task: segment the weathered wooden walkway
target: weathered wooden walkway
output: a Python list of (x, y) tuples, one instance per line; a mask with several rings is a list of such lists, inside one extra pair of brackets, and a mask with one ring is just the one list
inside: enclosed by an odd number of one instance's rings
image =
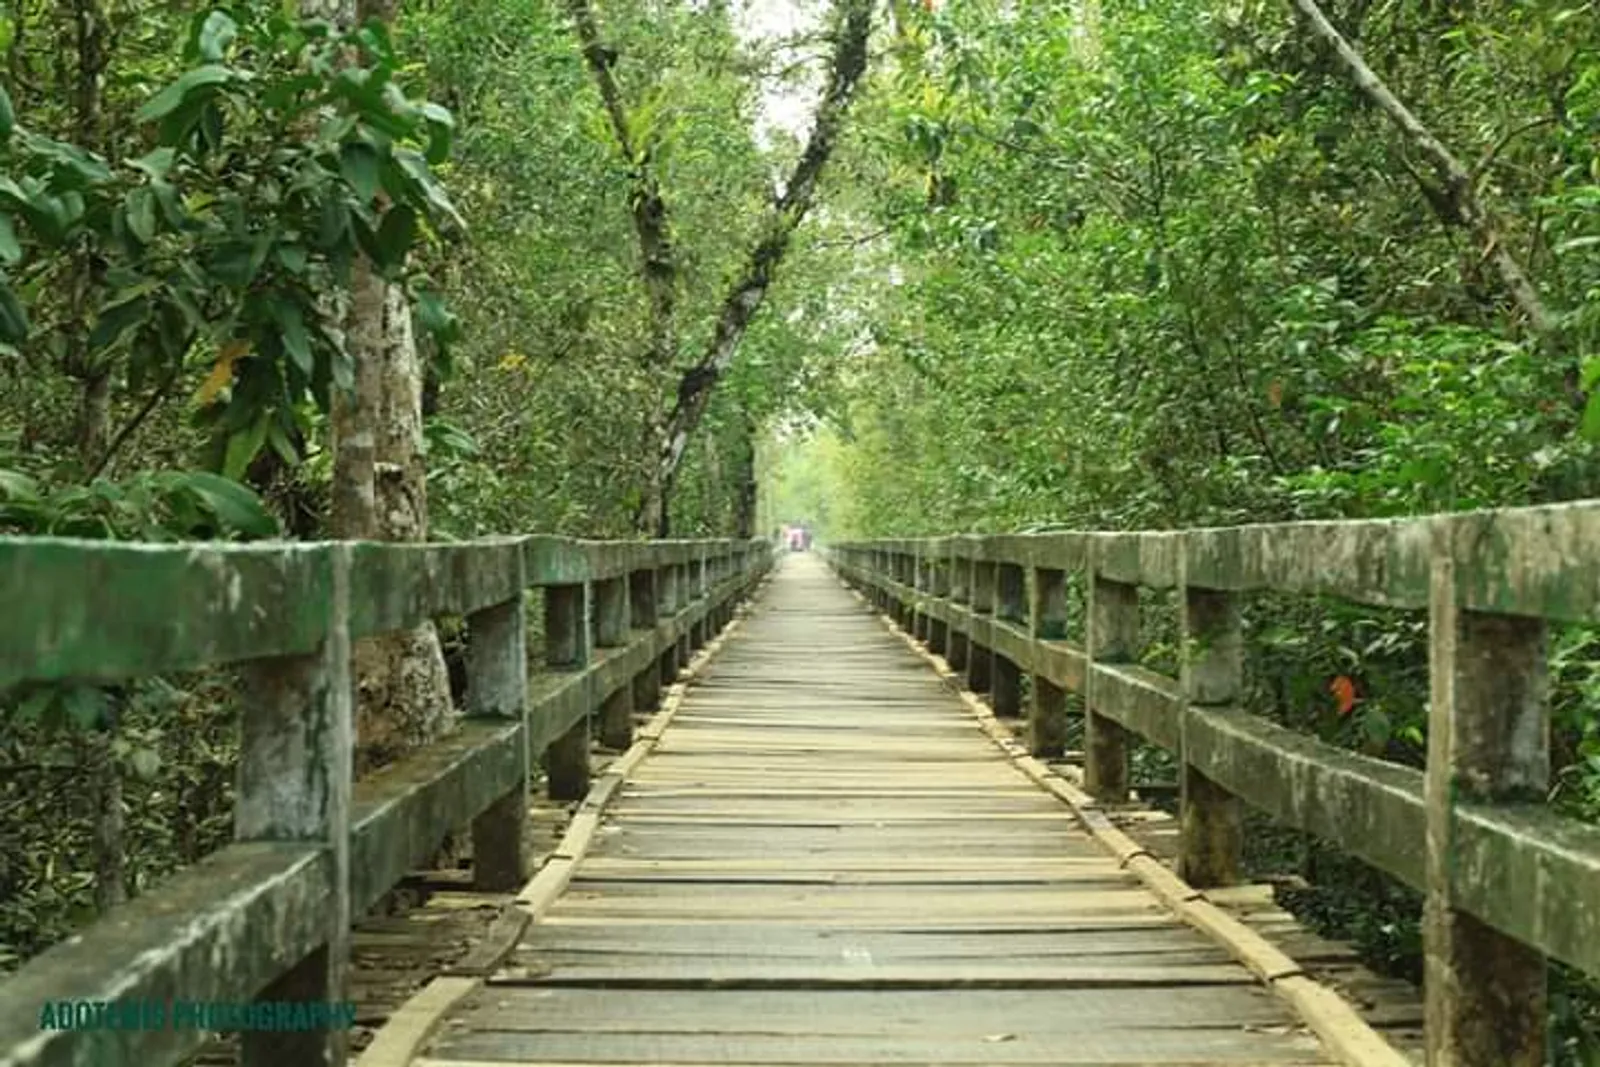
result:
[(416, 1067), (504, 1064), (981, 1064), (1164, 1065), (1323, 1064), (1333, 1060), (1285, 1007), (1223, 949), (1174, 916), (982, 733), (965, 704), (814, 556), (791, 557), (679, 708), (660, 741), (613, 800), (566, 893), (531, 926), (501, 972), (461, 1002), (432, 1038)]

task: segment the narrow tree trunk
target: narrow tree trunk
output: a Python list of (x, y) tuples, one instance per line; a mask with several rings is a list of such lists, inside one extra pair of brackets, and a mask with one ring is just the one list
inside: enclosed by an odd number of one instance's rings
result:
[(113, 723), (101, 728), (91, 729), (80, 739), (78, 756), (81, 772), (88, 786), (92, 823), (91, 850), (94, 876), (93, 901), (96, 913), (102, 915), (127, 898), (125, 859), (125, 821), (122, 773), (111, 750), (116, 728)]
[[(111, 722), (90, 728), (77, 747), (82, 778), (88, 789), (92, 814), (91, 856), (94, 875), (93, 902), (100, 915), (127, 899), (125, 828), (122, 775), (113, 753), (118, 694), (107, 694), (112, 713)], [(111, 376), (105, 369), (92, 365), (86, 342), (95, 309), (90, 305), (97, 269), (85, 250), (74, 266), (71, 296), (73, 319), (80, 327), (70, 338), (66, 361), (68, 371), (81, 385), (75, 424), (77, 456), (81, 473), (86, 480), (100, 465), (109, 443), (111, 414)], [(101, 90), (105, 60), (105, 15), (99, 0), (63, 0), (62, 10), (73, 22), (75, 46), (72, 98), (78, 144), (93, 152), (103, 149)]]
[(719, 443), (715, 434), (707, 434), (704, 439), (705, 445), (704, 451), (706, 468), (703, 497), (704, 501), (705, 528), (715, 537), (726, 528), (724, 518), (728, 510)]
[(736, 489), (737, 495), (735, 511), (735, 536), (741, 539), (749, 539), (755, 536), (759, 490), (756, 463), (756, 431), (753, 423), (746, 414), (744, 418), (744, 430)]
[(835, 46), (811, 133), (781, 192), (774, 197), (760, 236), (752, 248), (745, 265), (724, 296), (709, 343), (700, 359), (680, 377), (675, 404), (665, 421), (657, 478), (670, 489), (681, 460), (707, 409), (715, 389), (731, 367), (748, 326), (768, 294), (797, 229), (811, 208), (823, 173), (842, 134), (846, 115), (867, 67), (874, 5), (868, 0), (838, 0), (835, 9)]

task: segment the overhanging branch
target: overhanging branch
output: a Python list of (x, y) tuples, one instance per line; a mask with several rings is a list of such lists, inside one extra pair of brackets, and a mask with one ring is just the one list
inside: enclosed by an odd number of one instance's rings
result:
[(763, 302), (795, 232), (813, 204), (819, 179), (842, 133), (845, 116), (867, 66), (873, 0), (837, 0), (834, 45), (826, 82), (809, 138), (783, 189), (772, 201), (759, 238), (740, 275), (723, 299), (712, 339), (699, 361), (681, 376), (675, 403), (666, 421), (658, 472), (660, 484), (670, 486), (692, 435), (702, 419), (716, 385), (731, 366), (750, 321)]
[(1473, 175), (1379, 78), (1321, 10), (1315, 0), (1289, 0), (1293, 7), (1305, 18), (1314, 33), (1334, 49), (1358, 88), (1401, 130), (1429, 162), (1441, 187), (1435, 190), (1418, 181), (1432, 206), (1446, 224), (1465, 226), (1477, 238), (1511, 296), (1543, 343), (1558, 350), (1560, 318), (1547, 307), (1529, 276), (1501, 236), (1499, 223), (1478, 199)]

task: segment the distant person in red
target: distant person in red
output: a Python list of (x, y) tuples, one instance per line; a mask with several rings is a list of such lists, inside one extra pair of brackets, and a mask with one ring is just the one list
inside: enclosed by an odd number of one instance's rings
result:
[(804, 530), (798, 527), (791, 527), (787, 529), (787, 539), (789, 551), (803, 551)]

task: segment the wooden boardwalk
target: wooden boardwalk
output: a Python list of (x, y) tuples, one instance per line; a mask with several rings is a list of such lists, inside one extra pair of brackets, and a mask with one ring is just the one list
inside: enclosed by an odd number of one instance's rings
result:
[(964, 704), (813, 556), (788, 558), (763, 597), (690, 692), (655, 749), (618, 793), (565, 895), (527, 931), (502, 971), (459, 1004), (426, 1047), (416, 1067), (516, 1064), (876, 1065), (881, 1064), (1245, 1065), (1330, 1063), (1331, 1058), (1280, 1002), (1209, 938), (1177, 920), (1079, 826), (1066, 807), (1025, 778), (981, 731)]

